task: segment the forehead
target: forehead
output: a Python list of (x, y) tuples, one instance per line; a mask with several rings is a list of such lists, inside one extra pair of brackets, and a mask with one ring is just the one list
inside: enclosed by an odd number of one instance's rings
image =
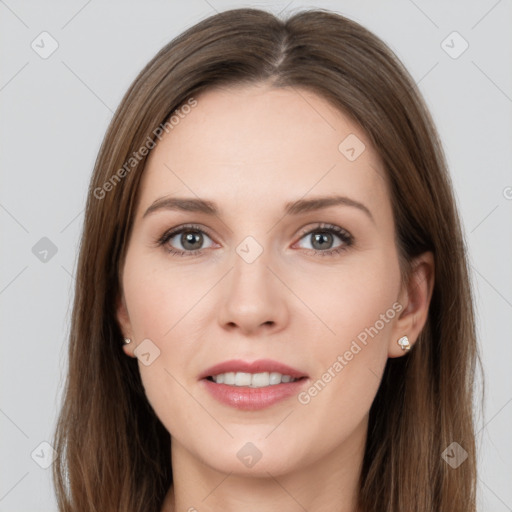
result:
[(143, 176), (141, 200), (146, 203), (164, 195), (194, 194), (201, 197), (213, 197), (221, 199), (247, 200), (252, 204), (266, 204), (272, 201), (295, 199), (310, 193), (314, 195), (336, 193), (355, 196), (357, 200), (373, 204), (387, 200), (387, 189), (380, 159), (363, 130), (347, 116), (320, 96), (307, 90), (289, 87), (277, 89), (261, 85), (216, 88), (206, 91), (195, 97), (197, 105), (181, 114), (170, 132), (165, 134), (150, 153)]

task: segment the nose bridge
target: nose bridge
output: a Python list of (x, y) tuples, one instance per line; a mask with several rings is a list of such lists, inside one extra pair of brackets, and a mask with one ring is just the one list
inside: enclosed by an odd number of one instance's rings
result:
[[(268, 267), (273, 267), (271, 250), (266, 247), (267, 243), (261, 239), (263, 235), (247, 235), (235, 248), (230, 266), (232, 270), (227, 277), (222, 300), (219, 319), (222, 325), (236, 325), (246, 331), (251, 331), (264, 324), (278, 325), (283, 323), (286, 315), (285, 298), (279, 288), (280, 284)], [(267, 242), (270, 237), (264, 238)], [(257, 240), (256, 236), (262, 241)]]
[(230, 276), (232, 292), (241, 293), (241, 298), (245, 295), (258, 292), (263, 299), (267, 289), (273, 285), (269, 282), (272, 275), (268, 268), (271, 264), (270, 251), (266, 242), (262, 240), (262, 236), (258, 236), (261, 243), (252, 235), (248, 235), (236, 246), (232, 261), (233, 270)]

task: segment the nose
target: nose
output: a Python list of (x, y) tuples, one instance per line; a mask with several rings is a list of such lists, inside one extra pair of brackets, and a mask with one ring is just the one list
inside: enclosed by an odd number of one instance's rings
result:
[(283, 279), (276, 277), (277, 272), (269, 263), (266, 252), (265, 251), (253, 262), (249, 263), (237, 254), (234, 254), (232, 269), (224, 280), (218, 315), (218, 321), (222, 328), (230, 331), (237, 330), (245, 335), (258, 335), (273, 333), (285, 328), (289, 317), (288, 303), (286, 292), (290, 293), (283, 284)]

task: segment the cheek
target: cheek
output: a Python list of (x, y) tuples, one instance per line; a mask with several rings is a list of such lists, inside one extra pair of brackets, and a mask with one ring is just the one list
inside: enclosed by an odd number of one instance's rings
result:
[(169, 337), (182, 318), (191, 310), (198, 299), (194, 282), (194, 275), (173, 270), (154, 261), (154, 257), (149, 257), (142, 251), (134, 250), (127, 255), (123, 278), (123, 288), (131, 325), (136, 339), (150, 338), (160, 345), (164, 337)]
[(308, 300), (324, 323), (324, 327), (318, 322), (322, 336), (317, 336), (318, 342), (312, 355), (317, 362), (316, 369), (311, 385), (299, 398), (299, 402), (312, 414), (331, 419), (339, 435), (347, 434), (365, 417), (377, 392), (388, 355), (389, 340), (401, 307), (397, 300), (400, 284), (400, 271), (394, 251), (380, 253), (370, 261), (362, 259), (356, 264), (349, 266), (333, 275), (315, 278), (315, 287), (307, 283), (305, 287), (309, 289)]
[(351, 341), (359, 337), (363, 341), (369, 329), (376, 326), (382, 338), (387, 336), (394, 320), (397, 316), (393, 307), (398, 297), (400, 289), (400, 271), (395, 251), (391, 248), (362, 255), (356, 254), (337, 268), (327, 268), (304, 273), (296, 277), (295, 288), (298, 296), (304, 297), (304, 301), (317, 319), (310, 315), (312, 325), (316, 324), (324, 339), (340, 350), (349, 345)]
[(182, 425), (190, 425), (202, 412), (194, 408), (195, 403), (186, 390), (193, 382), (193, 376), (183, 376), (198, 350), (193, 341), (196, 337), (192, 329), (194, 324), (190, 322), (194, 312), (194, 305), (204, 290), (191, 282), (191, 276), (162, 267), (149, 258), (141, 251), (135, 249), (127, 254), (123, 277), (123, 288), (136, 348), (144, 348), (144, 353), (149, 353), (149, 364), (144, 364), (144, 357), (141, 349), (138, 364), (141, 378), (147, 399), (156, 414), (170, 433), (181, 432)]

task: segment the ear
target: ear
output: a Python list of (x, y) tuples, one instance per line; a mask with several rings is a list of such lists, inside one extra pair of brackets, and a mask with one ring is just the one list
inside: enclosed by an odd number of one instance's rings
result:
[(135, 347), (135, 343), (133, 339), (133, 334), (127, 308), (126, 303), (122, 294), (120, 294), (116, 302), (116, 317), (122, 332), (124, 338), (128, 338), (132, 340), (131, 344), (126, 344), (123, 339), (123, 349), (126, 355), (133, 357), (135, 357), (134, 352)]
[(399, 357), (407, 353), (398, 345), (397, 340), (403, 336), (407, 336), (412, 347), (416, 341), (427, 320), (430, 302), (434, 286), (435, 266), (433, 252), (426, 252), (415, 258), (412, 264), (412, 269), (407, 283), (403, 285), (398, 300), (399, 304), (403, 307), (393, 329), (388, 349), (388, 357)]

